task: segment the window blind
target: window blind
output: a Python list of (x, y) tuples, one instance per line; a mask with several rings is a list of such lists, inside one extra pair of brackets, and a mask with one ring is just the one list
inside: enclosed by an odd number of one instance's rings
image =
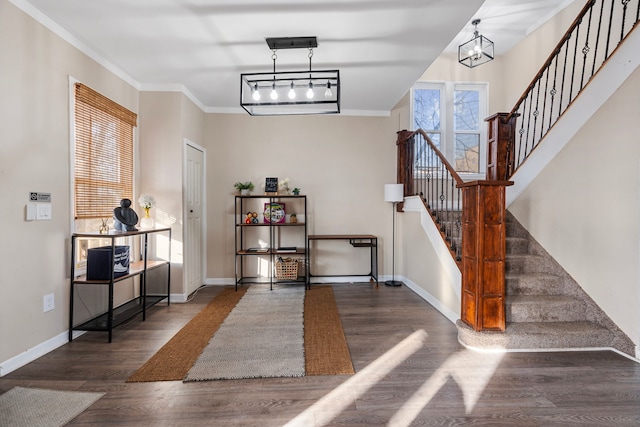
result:
[(113, 208), (120, 206), (120, 200), (124, 198), (133, 199), (133, 129), (137, 124), (137, 115), (81, 83), (75, 83), (75, 160), (74, 171), (75, 219), (102, 218), (110, 218), (113, 214)]

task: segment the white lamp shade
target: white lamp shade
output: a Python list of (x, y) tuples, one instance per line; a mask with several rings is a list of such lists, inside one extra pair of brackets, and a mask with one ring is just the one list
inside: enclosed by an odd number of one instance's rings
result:
[(402, 202), (404, 199), (404, 184), (385, 184), (384, 191), (384, 198), (386, 202)]

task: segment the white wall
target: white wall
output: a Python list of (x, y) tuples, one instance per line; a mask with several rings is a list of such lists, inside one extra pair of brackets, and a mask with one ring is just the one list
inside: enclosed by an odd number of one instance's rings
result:
[[(69, 242), (71, 218), (69, 115), (69, 76), (73, 76), (134, 112), (138, 111), (138, 94), (135, 89), (80, 52), (5, 0), (0, 0), (0, 113), (2, 140), (0, 144), (0, 188), (1, 206), (0, 221), (3, 226), (3, 238), (0, 247), (0, 296), (0, 373), (6, 369), (7, 360), (28, 351), (37, 354), (65, 342), (68, 323), (69, 291)], [(25, 206), (31, 191), (47, 192), (52, 194), (52, 220), (25, 222)], [(43, 313), (43, 295), (54, 293), (55, 307), (53, 311)]]

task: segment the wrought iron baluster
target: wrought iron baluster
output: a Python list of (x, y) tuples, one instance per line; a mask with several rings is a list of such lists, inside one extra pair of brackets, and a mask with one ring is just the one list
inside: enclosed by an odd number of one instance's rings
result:
[(587, 61), (587, 56), (590, 50), (589, 41), (591, 26), (592, 13), (593, 9), (591, 8), (590, 10), (588, 23), (587, 26), (587, 32), (585, 40), (585, 44), (582, 50), (583, 56), (583, 64), (580, 82), (580, 91), (584, 86), (584, 78), (586, 69)]
[(609, 18), (609, 22), (607, 34), (607, 40), (605, 50), (605, 61), (607, 57), (608, 59), (609, 53), (610, 40), (611, 34), (612, 26), (614, 11), (615, 2), (612, 0), (611, 2), (611, 6)]
[(540, 133), (539, 139), (541, 140), (544, 136), (545, 130), (544, 131), (545, 125), (545, 119), (547, 107), (548, 86), (549, 84), (549, 68), (546, 68), (545, 73), (545, 79), (544, 92), (542, 112), (541, 122)]
[(601, 0), (600, 11), (598, 22), (598, 27), (596, 40), (595, 44), (593, 64), (591, 73), (592, 77), (595, 74), (597, 58), (597, 54), (600, 41), (600, 37), (602, 28), (602, 20), (604, 8), (604, 0)]

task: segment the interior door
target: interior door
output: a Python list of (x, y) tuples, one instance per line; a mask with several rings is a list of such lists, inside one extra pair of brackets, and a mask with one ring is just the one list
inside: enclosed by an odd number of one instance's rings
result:
[(184, 248), (185, 246), (184, 269), (184, 279), (186, 295), (190, 294), (203, 284), (204, 233), (203, 216), (204, 180), (205, 176), (204, 159), (204, 150), (187, 141), (186, 146), (185, 185), (185, 199), (186, 214)]

